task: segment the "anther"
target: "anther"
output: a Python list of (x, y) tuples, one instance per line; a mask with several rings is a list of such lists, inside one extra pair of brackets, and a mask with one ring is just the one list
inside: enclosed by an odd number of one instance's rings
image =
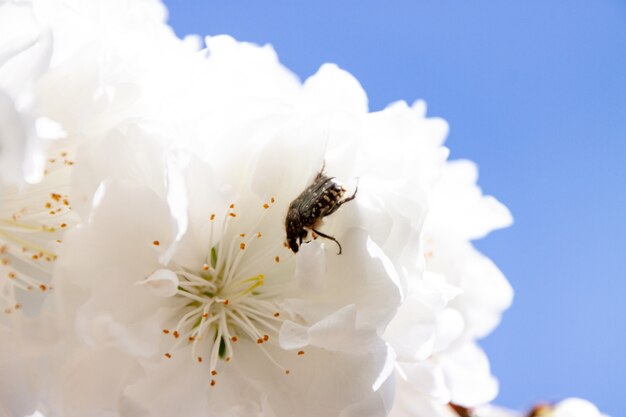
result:
[(165, 358), (169, 359), (173, 356), (169, 353), (165, 353), (164, 356)]
[(279, 256), (275, 256), (275, 262), (278, 263), (280, 262), (280, 257)]
[(297, 352), (298, 356), (300, 356), (304, 355), (305, 352), (302, 350), (301, 350)]
[(153, 245), (155, 246), (159, 246), (160, 244), (161, 243), (157, 240), (155, 240), (154, 242), (153, 240)]
[(179, 332), (178, 331), (174, 331), (173, 334), (173, 335), (175, 338), (179, 338), (180, 336)]

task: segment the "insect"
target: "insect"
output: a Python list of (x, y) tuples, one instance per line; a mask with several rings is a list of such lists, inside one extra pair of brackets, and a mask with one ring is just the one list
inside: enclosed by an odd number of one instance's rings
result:
[(333, 237), (319, 231), (322, 219), (338, 210), (342, 205), (354, 199), (358, 190), (358, 182), (353, 195), (343, 198), (346, 192), (344, 186), (333, 177), (326, 176), (323, 166), (313, 181), (299, 196), (290, 203), (285, 222), (288, 246), (294, 253), (298, 252), (300, 246), (310, 230), (316, 235), (332, 240), (338, 245), (340, 255), (342, 251), (341, 244)]

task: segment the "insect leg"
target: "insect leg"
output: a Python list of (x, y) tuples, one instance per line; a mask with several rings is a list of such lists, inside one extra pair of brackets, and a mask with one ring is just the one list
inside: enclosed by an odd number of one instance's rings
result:
[(354, 193), (349, 197), (346, 198), (338, 202), (338, 206), (342, 206), (341, 205), (354, 199), (356, 196), (358, 189), (358, 184), (359, 180), (357, 177), (357, 182)]
[(327, 235), (315, 229), (312, 229), (314, 233), (315, 232), (318, 235), (331, 240), (335, 242), (338, 246), (339, 247), (339, 251), (338, 255), (341, 255), (342, 253), (342, 249), (341, 245), (337, 239), (329, 235)]

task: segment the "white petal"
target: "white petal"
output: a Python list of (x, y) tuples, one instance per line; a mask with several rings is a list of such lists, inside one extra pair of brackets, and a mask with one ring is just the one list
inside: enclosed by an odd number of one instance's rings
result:
[(32, 353), (26, 351), (18, 331), (4, 328), (0, 325), (0, 414), (10, 416), (14, 415), (18, 416), (29, 414), (35, 411), (39, 374), (33, 366), (34, 360)]
[(327, 257), (329, 275), (328, 282), (328, 299), (336, 298), (337, 302), (352, 300), (356, 305), (359, 312), (359, 321), (370, 323), (377, 326), (386, 325), (395, 313), (402, 297), (402, 291), (399, 278), (393, 264), (389, 260), (384, 252), (367, 235), (365, 231), (355, 228), (348, 231), (340, 239), (344, 250), (341, 256), (334, 255)]
[(49, 387), (54, 394), (49, 410), (41, 410), (45, 416), (68, 415), (79, 417), (111, 417), (119, 415), (118, 408), (122, 392), (126, 385), (142, 374), (137, 362), (115, 349), (104, 347), (94, 349), (88, 348), (79, 348), (69, 351), (70, 355), (66, 356), (67, 361), (63, 363), (57, 379), (50, 381), (54, 385)]
[(162, 297), (170, 297), (176, 294), (179, 282), (177, 275), (173, 271), (166, 269), (159, 269), (144, 280), (137, 283), (139, 285), (146, 285), (154, 295)]
[(468, 343), (454, 350), (448, 352), (440, 359), (443, 367), (451, 394), (451, 401), (456, 404), (467, 407), (472, 407), (488, 403), (497, 395), (498, 389), (498, 381), (491, 375), (487, 356), (478, 346), (473, 343)]
[(318, 293), (322, 291), (326, 288), (326, 253), (323, 244), (317, 240), (301, 245), (300, 250), (296, 257), (296, 268), (294, 277), (299, 287), (303, 290), (312, 293)]
[(23, 171), (22, 167), (26, 154), (27, 141), (28, 139), (26, 128), (23, 124), (22, 118), (15, 109), (14, 104), (10, 97), (0, 89), (0, 182), (15, 184), (20, 183), (23, 179)]
[(304, 84), (304, 92), (308, 100), (318, 103), (321, 107), (328, 108), (335, 108), (356, 113), (366, 113), (368, 107), (366, 94), (357, 79), (346, 71), (340, 69), (334, 64), (324, 64), (315, 75), (308, 78)]
[(427, 225), (428, 230), (435, 230), (439, 232), (448, 232), (467, 239), (478, 239), (483, 237), (491, 231), (511, 225), (513, 220), (511, 214), (507, 208), (491, 196), (484, 196), (476, 183), (478, 175), (476, 164), (470, 161), (461, 160), (449, 162), (445, 165), (442, 176), (434, 189), (431, 213)]
[(68, 232), (64, 240), (64, 247), (57, 266), (56, 280), (61, 284), (66, 281), (89, 291), (88, 302), (77, 316), (86, 323), (81, 327), (91, 334), (94, 329), (105, 329), (98, 324), (99, 317), (110, 315), (112, 327), (107, 325), (105, 335), (109, 335), (103, 340), (116, 340), (122, 343), (126, 338), (123, 334), (135, 335), (128, 349), (140, 349), (144, 346), (151, 347), (151, 353), (157, 346), (153, 339), (158, 336), (157, 319), (154, 314), (159, 308), (167, 307), (169, 300), (157, 295), (146, 286), (138, 286), (137, 282), (144, 280), (162, 267), (159, 263), (161, 247), (166, 247), (175, 234), (170, 215), (166, 203), (145, 187), (133, 187), (113, 181), (103, 184), (101, 200), (93, 212), (89, 222)]
[(438, 366), (428, 361), (418, 363), (400, 363), (399, 366), (404, 378), (416, 391), (415, 395), (424, 395), (437, 402), (444, 404), (450, 403), (450, 395), (444, 373), (440, 366)]

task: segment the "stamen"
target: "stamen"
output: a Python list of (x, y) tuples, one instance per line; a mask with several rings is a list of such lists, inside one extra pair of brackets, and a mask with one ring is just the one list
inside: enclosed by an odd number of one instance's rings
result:
[(260, 274), (255, 277), (249, 278), (245, 280), (241, 281), (241, 283), (246, 283), (250, 282), (254, 283), (250, 286), (248, 288), (238, 295), (240, 297), (248, 294), (258, 287), (263, 285), (264, 283), (265, 276), (262, 274)]
[(184, 302), (181, 313), (177, 313), (176, 325), (171, 331), (163, 329), (163, 334), (172, 334), (176, 341), (168, 348), (170, 352), (184, 343), (191, 343), (191, 358), (197, 362), (205, 361), (215, 377), (219, 360), (229, 362), (234, 356), (234, 344), (243, 336), (255, 341), (268, 359), (288, 375), (289, 371), (276, 362), (264, 347), (278, 333), (282, 319), (272, 298), (293, 286), (278, 282), (266, 288), (266, 275), (258, 271), (259, 265), (267, 265), (268, 255), (276, 260), (263, 272), (270, 273), (281, 259), (274, 255), (281, 242), (272, 241), (254, 251), (263, 234), (259, 229), (267, 210), (259, 210), (255, 225), (246, 230), (236, 232), (231, 229), (240, 221), (233, 211), (236, 205), (230, 204), (223, 217), (220, 234), (216, 234), (216, 214), (210, 214), (209, 246), (204, 261), (196, 270), (185, 268), (172, 268), (179, 280), (176, 296)]

